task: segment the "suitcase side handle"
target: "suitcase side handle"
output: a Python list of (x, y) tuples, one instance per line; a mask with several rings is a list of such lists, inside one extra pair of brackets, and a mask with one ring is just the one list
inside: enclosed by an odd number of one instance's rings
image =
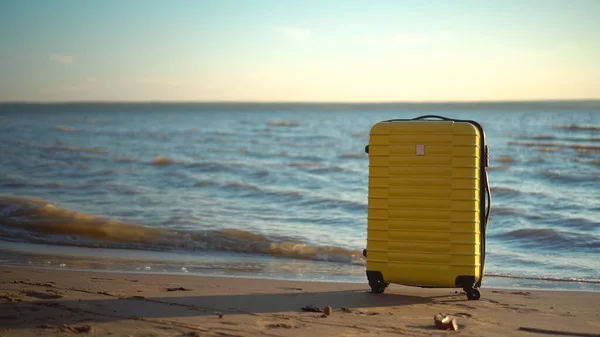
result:
[(452, 119), (445, 117), (437, 115), (423, 115), (425, 116), (421, 116), (411, 119), (414, 120), (419, 120), (431, 118), (435, 118), (447, 121), (451, 121)]

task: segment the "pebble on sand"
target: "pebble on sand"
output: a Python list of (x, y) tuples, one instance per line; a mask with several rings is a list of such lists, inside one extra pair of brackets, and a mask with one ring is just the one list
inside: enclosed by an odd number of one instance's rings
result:
[(437, 328), (443, 330), (454, 330), (454, 331), (458, 330), (458, 325), (456, 319), (446, 315), (440, 313), (434, 316), (434, 322)]

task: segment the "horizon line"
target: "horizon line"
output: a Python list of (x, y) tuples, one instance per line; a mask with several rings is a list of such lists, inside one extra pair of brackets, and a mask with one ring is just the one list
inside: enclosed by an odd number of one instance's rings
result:
[(250, 100), (246, 101), (238, 100), (59, 100), (41, 101), (14, 100), (0, 101), (0, 104), (495, 104), (518, 103), (561, 103), (590, 102), (600, 102), (600, 98), (588, 98), (586, 99), (534, 99), (512, 100), (457, 100), (423, 101), (340, 101), (286, 101)]

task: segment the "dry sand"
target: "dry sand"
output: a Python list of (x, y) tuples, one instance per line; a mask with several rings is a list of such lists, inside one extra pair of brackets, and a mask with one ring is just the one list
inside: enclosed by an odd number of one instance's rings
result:
[[(534, 336), (551, 335), (524, 331), (520, 327), (570, 332), (572, 336), (600, 336), (600, 293), (549, 291), (526, 291), (483, 289), (480, 301), (470, 301), (457, 289), (428, 289), (391, 285), (384, 294), (370, 294), (367, 284), (324, 283), (171, 275), (108, 273), (9, 267), (0, 267), (0, 336), (196, 336), (443, 336), (450, 335), (473, 336)], [(459, 327), (458, 331), (436, 330), (433, 317), (439, 312), (455, 317)], [(330, 316), (317, 312), (303, 312), (302, 307), (331, 307)]]

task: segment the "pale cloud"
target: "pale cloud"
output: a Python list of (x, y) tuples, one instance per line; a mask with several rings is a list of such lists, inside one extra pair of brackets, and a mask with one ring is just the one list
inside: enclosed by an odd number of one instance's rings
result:
[(396, 34), (393, 38), (394, 42), (399, 43), (427, 43), (431, 41), (430, 36), (426, 34)]
[(75, 62), (76, 59), (75, 56), (66, 54), (54, 54), (50, 56), (50, 60), (54, 62), (57, 62), (63, 64), (69, 64)]
[(283, 27), (278, 27), (276, 28), (278, 32), (288, 38), (296, 40), (306, 40), (310, 38), (311, 34), (311, 30), (309, 29), (302, 28), (289, 26), (281, 26)]

